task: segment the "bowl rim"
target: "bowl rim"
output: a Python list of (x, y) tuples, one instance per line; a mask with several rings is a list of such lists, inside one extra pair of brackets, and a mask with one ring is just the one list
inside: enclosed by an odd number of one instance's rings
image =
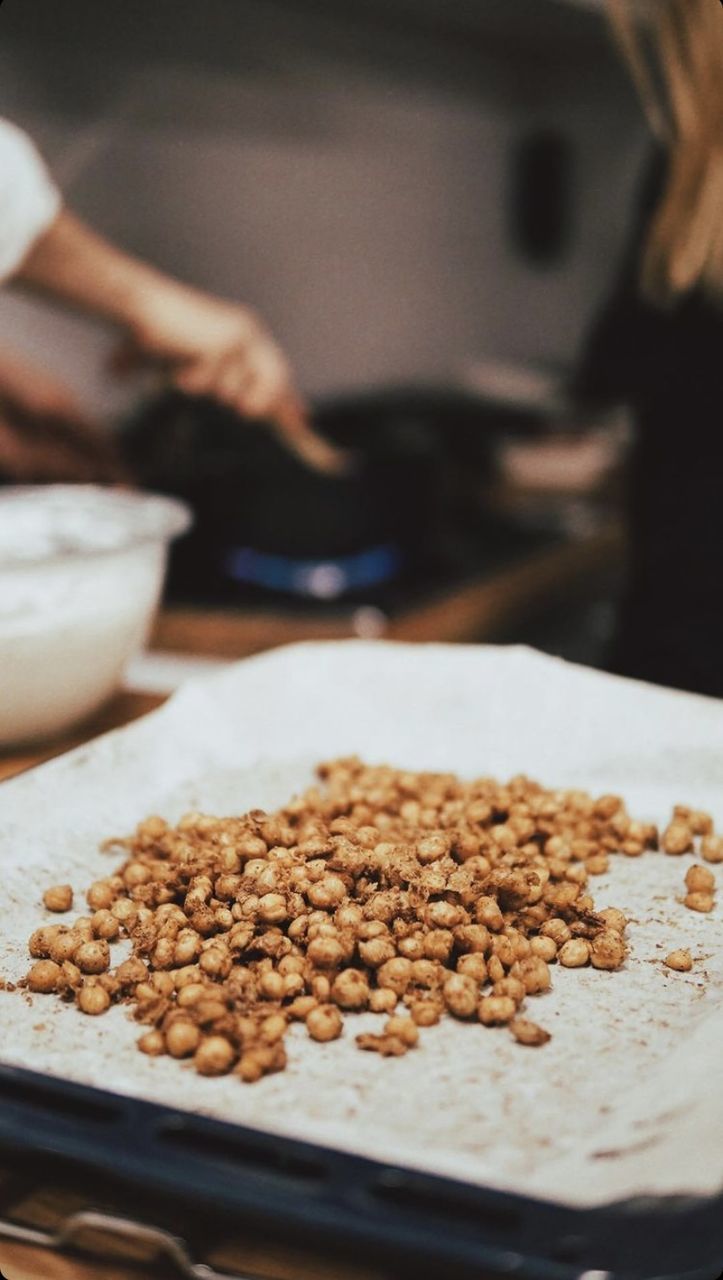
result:
[(159, 543), (168, 544), (188, 531), (195, 518), (190, 506), (179, 498), (149, 490), (136, 490), (92, 484), (57, 483), (44, 485), (11, 485), (0, 487), (0, 520), (4, 505), (31, 495), (69, 493), (81, 500), (87, 496), (110, 498), (113, 503), (124, 502), (130, 507), (153, 506), (163, 519), (158, 524), (166, 526), (154, 531), (134, 531), (131, 526), (115, 546), (95, 548), (82, 547), (51, 553), (4, 560), (0, 552), (0, 573), (13, 572), (43, 565), (47, 566), (71, 560), (79, 561), (110, 557), (140, 546)]

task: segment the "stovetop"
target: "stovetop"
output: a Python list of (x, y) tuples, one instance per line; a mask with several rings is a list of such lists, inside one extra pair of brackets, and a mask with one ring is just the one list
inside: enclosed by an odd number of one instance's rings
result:
[[(264, 572), (284, 586), (261, 585), (257, 582), (234, 579), (229, 572), (229, 563), (241, 564), (241, 571), (250, 575), (258, 568), (253, 552), (245, 547), (226, 552), (217, 579), (190, 591), (174, 578), (172, 565), (168, 596), (171, 603), (217, 608), (232, 608), (247, 611), (272, 611), (289, 615), (337, 616), (367, 606), (393, 618), (424, 602), (453, 592), (476, 580), (492, 577), (542, 551), (565, 545), (569, 538), (560, 531), (526, 529), (494, 518), (481, 522), (474, 534), (448, 533), (437, 540), (433, 548), (414, 560), (397, 548), (372, 548), (346, 559), (347, 565), (333, 559), (311, 562), (280, 558), (259, 558)], [(387, 580), (369, 582), (341, 590), (350, 559), (361, 565), (365, 557), (370, 563), (383, 552), (392, 571)], [(306, 590), (296, 591), (286, 585), (298, 574), (306, 575)]]

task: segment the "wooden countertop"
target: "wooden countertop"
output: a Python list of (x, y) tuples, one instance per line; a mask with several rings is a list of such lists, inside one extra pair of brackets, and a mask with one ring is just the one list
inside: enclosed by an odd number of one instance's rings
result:
[[(157, 1243), (135, 1234), (116, 1235), (94, 1224), (78, 1235), (78, 1248), (61, 1252), (0, 1239), (0, 1274), (8, 1280), (183, 1280), (180, 1269), (165, 1262)], [(214, 1241), (200, 1244), (194, 1264), (204, 1263), (212, 1273), (256, 1280), (398, 1280), (383, 1268), (379, 1269), (335, 1256), (326, 1256), (284, 1240), (283, 1233), (262, 1237), (252, 1227), (245, 1231), (210, 1227), (207, 1233)], [(126, 1222), (153, 1223), (153, 1209), (137, 1196), (111, 1191), (95, 1178), (90, 1191), (70, 1175), (70, 1187), (40, 1178), (30, 1188), (16, 1172), (0, 1171), (0, 1217), (52, 1236), (73, 1216), (90, 1208), (122, 1217)], [(165, 1228), (182, 1241), (189, 1225), (166, 1220)], [(203, 1237), (203, 1224), (194, 1223), (196, 1237)]]

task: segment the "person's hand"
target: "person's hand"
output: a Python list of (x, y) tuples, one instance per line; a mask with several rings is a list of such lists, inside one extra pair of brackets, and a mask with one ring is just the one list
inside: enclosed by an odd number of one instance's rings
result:
[(247, 417), (267, 421), (302, 461), (319, 470), (336, 471), (346, 468), (349, 456), (315, 433), (293, 383), (285, 357), (259, 320), (246, 308), (182, 284), (105, 240), (68, 210), (63, 208), (45, 233), (38, 238), (13, 277), (23, 287), (48, 293), (88, 312), (106, 317), (124, 331), (126, 338), (114, 362), (118, 371), (145, 363), (161, 367), (173, 385), (190, 394), (211, 396)]
[(129, 336), (113, 360), (118, 371), (149, 362), (163, 368), (173, 385), (189, 395), (212, 397), (246, 418), (266, 421), (301, 459), (318, 470), (337, 471), (345, 465), (345, 454), (313, 431), (300, 398), (293, 385), (290, 368), (281, 350), (257, 317), (246, 307), (221, 300), (177, 283), (165, 281), (143, 299), (130, 326)]
[(0, 405), (30, 418), (55, 417), (68, 419), (84, 417), (83, 410), (74, 392), (54, 375), (9, 351), (0, 351)]
[(18, 285), (53, 295), (87, 312), (103, 316), (121, 328), (126, 338), (113, 363), (118, 371), (148, 364), (161, 368), (173, 385), (190, 394), (211, 396), (244, 416), (267, 422), (300, 459), (318, 470), (338, 471), (349, 466), (349, 456), (315, 433), (293, 384), (286, 358), (258, 318), (244, 306), (223, 300), (183, 284), (105, 240), (68, 210), (63, 208), (45, 233), (39, 237), (14, 275)]
[(51, 374), (7, 353), (0, 353), (0, 479), (17, 483), (75, 482), (96, 483), (124, 483), (128, 478), (110, 436), (89, 418), (70, 389)]

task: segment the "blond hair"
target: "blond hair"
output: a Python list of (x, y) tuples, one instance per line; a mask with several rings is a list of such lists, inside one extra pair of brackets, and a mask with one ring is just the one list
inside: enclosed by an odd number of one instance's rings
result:
[(649, 226), (641, 263), (641, 285), (646, 296), (665, 306), (696, 287), (723, 304), (723, 8), (718, 0), (646, 0), (645, 6), (634, 0), (607, 0), (614, 31), (637, 85), (651, 129), (669, 153), (665, 188)]

